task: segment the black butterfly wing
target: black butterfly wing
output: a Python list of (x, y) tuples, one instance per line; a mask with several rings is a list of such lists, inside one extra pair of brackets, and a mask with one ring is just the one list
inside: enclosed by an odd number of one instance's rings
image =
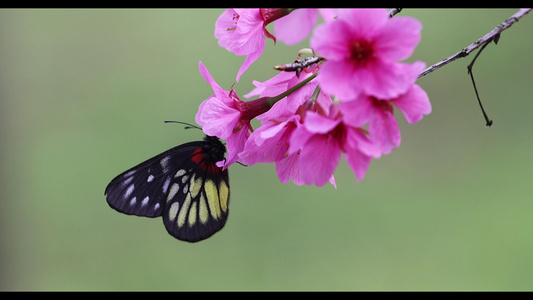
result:
[(228, 171), (217, 167), (205, 154), (204, 157), (196, 162), (192, 161), (183, 165), (183, 169), (178, 170), (171, 184), (166, 204), (166, 208), (163, 214), (163, 221), (166, 228), (169, 233), (178, 239), (193, 242), (205, 239), (222, 229), (226, 222), (228, 216), (229, 196), (229, 182)]
[(161, 216), (170, 184), (176, 171), (190, 156), (191, 153), (201, 145), (201, 142), (193, 142), (172, 148), (139, 164), (115, 177), (107, 186), (105, 192), (108, 204), (117, 211), (130, 215), (150, 217), (156, 217)]
[(207, 238), (224, 227), (228, 215), (229, 193), (229, 182), (228, 171), (216, 166), (216, 162), (224, 159), (225, 146), (215, 137), (206, 137), (204, 141), (192, 142), (175, 147), (147, 160), (115, 177), (106, 188), (105, 193), (108, 204), (117, 211), (130, 215), (153, 217), (163, 216), (163, 221), (168, 232), (178, 239), (193, 242)]

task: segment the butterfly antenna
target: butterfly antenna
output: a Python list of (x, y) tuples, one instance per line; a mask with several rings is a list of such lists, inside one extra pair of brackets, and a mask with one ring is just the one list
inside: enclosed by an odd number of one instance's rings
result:
[(193, 128), (202, 130), (202, 128), (200, 127), (189, 123), (178, 121), (168, 120), (163, 121), (166, 123), (176, 123), (186, 125), (185, 129), (188, 129)]

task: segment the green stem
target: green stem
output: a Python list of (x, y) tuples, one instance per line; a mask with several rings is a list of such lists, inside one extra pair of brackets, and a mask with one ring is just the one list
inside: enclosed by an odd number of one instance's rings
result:
[(310, 76), (299, 83), (288, 90), (276, 96), (269, 98), (268, 103), (272, 106), (277, 102), (283, 98), (289, 95), (297, 90), (312, 80), (316, 77), (318, 73), (315, 73)]
[(310, 99), (310, 101), (316, 101), (320, 92), (321, 91), (320, 86), (317, 85), (317, 86), (313, 94)]

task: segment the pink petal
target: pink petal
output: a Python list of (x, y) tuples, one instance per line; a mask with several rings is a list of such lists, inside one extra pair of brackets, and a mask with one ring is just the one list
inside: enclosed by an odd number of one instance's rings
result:
[(331, 22), (335, 20), (336, 20), (338, 12), (339, 9), (322, 8), (320, 9), (319, 9), (321, 17), (327, 23)]
[(212, 76), (205, 65), (200, 61), (199, 62), (199, 71), (201, 75), (204, 79), (206, 81), (210, 84), (213, 90), (217, 96), (220, 94), (227, 94), (227, 92), (222, 89), (217, 83)]
[(253, 85), (257, 87), (253, 89), (254, 90), (243, 96), (248, 98), (254, 96), (269, 97), (276, 96), (287, 90), (287, 86), (289, 82), (296, 75), (291, 72), (281, 72), (273, 77), (263, 82), (253, 81)]
[(427, 94), (421, 87), (417, 85), (413, 85), (406, 93), (393, 100), (393, 102), (403, 113), (405, 118), (408, 123), (415, 123), (422, 119), (423, 115), (427, 115), (431, 112), (432, 108)]
[(293, 45), (299, 43), (308, 36), (311, 31), (318, 18), (318, 11), (315, 9), (298, 9), (293, 11), (288, 15), (279, 19), (274, 22), (274, 31), (277, 39), (288, 45)]
[(239, 153), (243, 151), (245, 144), (247, 140), (250, 135), (249, 128), (248, 126), (243, 126), (239, 131), (229, 136), (226, 140), (226, 145), (228, 152), (225, 161), (217, 162), (217, 166), (222, 166), (223, 164), (224, 169), (228, 167), (237, 161)]
[(308, 131), (301, 125), (300, 125), (293, 131), (291, 136), (290, 139), (289, 146), (288, 155), (291, 155), (298, 152), (299, 151), (304, 147), (313, 134)]
[(375, 60), (365, 68), (358, 71), (360, 82), (364, 89), (365, 93), (380, 99), (391, 99), (405, 93), (412, 83), (412, 76), (410, 76), (410, 69), (412, 65), (400, 63), (388, 62), (381, 60)]
[(387, 111), (376, 111), (373, 119), (369, 125), (369, 131), (371, 139), (381, 148), (383, 154), (388, 154), (396, 147), (400, 145), (401, 140), (401, 136), (398, 125), (394, 116), (391, 112)]
[(342, 100), (348, 100), (356, 98), (361, 92), (363, 88), (362, 84), (358, 81), (360, 76), (357, 75), (357, 71), (350, 64), (343, 61), (326, 61), (321, 67), (316, 79), (324, 92), (335, 96)]
[(236, 30), (232, 29), (237, 27), (237, 19), (234, 18), (237, 14), (234, 9), (227, 9), (218, 17), (215, 23), (215, 33), (214, 31), (215, 38), (219, 40), (218, 42), (220, 46), (227, 49), (231, 51), (232, 45), (234, 41), (232, 37)]
[(304, 183), (303, 178), (302, 180), (299, 159), (299, 153), (294, 153), (296, 154), (289, 155), (275, 162), (275, 166), (278, 177), (282, 183), (288, 183), (292, 178), (294, 185), (303, 185)]
[(353, 100), (347, 101), (341, 101), (341, 110), (343, 115), (343, 119), (345, 123), (353, 127), (362, 127), (367, 124), (374, 112), (374, 109), (372, 105), (372, 100), (367, 97), (369, 96), (361, 96)]
[(351, 150), (345, 153), (345, 158), (348, 164), (353, 171), (356, 177), (356, 182), (358, 182), (364, 178), (367, 170), (371, 161), (371, 157), (366, 155), (359, 151), (355, 150)]
[(307, 112), (304, 119), (304, 128), (311, 133), (317, 133), (322, 134), (327, 133), (333, 130), (341, 121), (341, 119), (337, 119), (335, 120), (322, 116), (317, 113)]
[(339, 162), (341, 154), (341, 150), (336, 140), (332, 137), (328, 135), (313, 135), (308, 141), (300, 153), (300, 166), (305, 184), (314, 184), (317, 186), (322, 186), (328, 183), (335, 169)]
[(320, 55), (328, 58), (328, 60), (342, 60), (350, 56), (350, 44), (351, 42), (349, 38), (352, 34), (349, 26), (346, 22), (334, 21), (335, 22), (326, 23), (316, 26), (310, 39), (310, 45), (312, 49)]
[(366, 39), (371, 39), (380, 33), (382, 29), (387, 23), (389, 20), (388, 11), (385, 9), (343, 9), (339, 11), (338, 20), (345, 22), (351, 27), (352, 35), (356, 35), (360, 37), (364, 37)]
[(332, 175), (329, 180), (329, 182), (333, 185), (336, 190), (337, 188), (337, 186), (335, 180), (334, 175)]
[(226, 139), (232, 135), (232, 131), (238, 121), (241, 114), (238, 110), (229, 107), (214, 95), (202, 102), (196, 115), (195, 120), (202, 128), (205, 134), (212, 136), (216, 136), (222, 139)]
[(408, 58), (413, 52), (421, 38), (422, 23), (416, 19), (409, 17), (396, 16), (389, 21), (374, 41), (375, 49), (378, 54), (382, 59), (390, 61), (398, 61)]
[(241, 66), (238, 72), (236, 77), (236, 81), (239, 82), (241, 75), (258, 59), (261, 55), (264, 49), (265, 48), (262, 48), (257, 51), (249, 54)]
[(271, 163), (275, 161), (280, 158), (276, 149), (276, 145), (277, 139), (271, 139), (265, 140), (261, 139), (261, 144), (256, 143), (257, 137), (253, 134), (257, 134), (258, 130), (254, 131), (247, 140), (244, 147), (243, 151), (239, 153), (239, 161), (249, 166), (253, 165), (257, 163)]
[(378, 158), (382, 155), (382, 149), (377, 145), (368, 137), (360, 131), (356, 129), (347, 126), (347, 134), (345, 146), (346, 149), (356, 149), (366, 155), (371, 157)]
[(261, 126), (252, 133), (245, 144), (244, 150), (238, 155), (241, 162), (248, 165), (252, 165), (256, 163), (271, 163), (281, 159), (285, 156), (289, 147), (289, 136), (295, 126), (290, 123), (284, 122), (277, 124), (270, 122), (269, 126)]
[(234, 52), (237, 55), (248, 55), (263, 49), (265, 44), (264, 22), (261, 16), (259, 9), (234, 9), (239, 15), (238, 25), (233, 36), (234, 42), (230, 51)]

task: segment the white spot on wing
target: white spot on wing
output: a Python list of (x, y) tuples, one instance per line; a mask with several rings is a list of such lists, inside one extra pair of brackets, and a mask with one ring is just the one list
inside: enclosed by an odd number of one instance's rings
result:
[(149, 175), (147, 179), (147, 182), (149, 182), (153, 181), (154, 177), (153, 175)]
[(164, 183), (163, 187), (162, 188), (163, 193), (166, 194), (168, 189), (169, 183), (170, 185), (171, 178), (167, 178), (167, 179)]
[(147, 196), (142, 200), (141, 205), (144, 206), (148, 203), (149, 199), (149, 196)]
[(134, 197), (130, 200), (129, 204), (130, 206), (134, 206), (136, 203), (136, 197)]
[(177, 171), (174, 177), (178, 177), (182, 176), (187, 172), (183, 169), (181, 169)]
[(164, 173), (168, 173), (168, 162), (170, 158), (168, 157), (170, 156), (167, 156), (165, 157), (160, 160), (160, 165), (162, 166), (163, 170)]
[(170, 189), (169, 193), (167, 197), (167, 202), (171, 200), (176, 194), (179, 190), (179, 185), (177, 183), (173, 183)]
[(127, 173), (123, 175), (125, 176), (123, 177), (128, 177), (132, 175), (136, 172), (136, 170), (132, 170)]
[(131, 184), (127, 189), (125, 194), (124, 197), (124, 198), (128, 198), (130, 196), (134, 189), (134, 184)]
[(133, 175), (132, 177), (130, 177), (123, 181), (122, 184), (124, 186), (128, 185), (133, 179)]

